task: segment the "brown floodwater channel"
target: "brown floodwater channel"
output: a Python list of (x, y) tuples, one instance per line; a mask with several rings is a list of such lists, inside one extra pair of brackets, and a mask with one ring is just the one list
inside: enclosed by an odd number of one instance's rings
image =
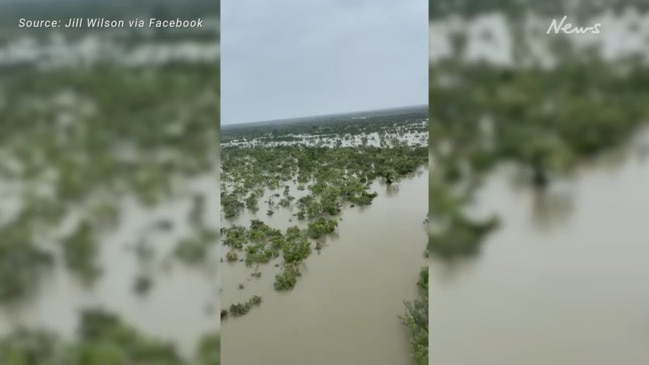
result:
[[(326, 244), (319, 254), (314, 250), (301, 266), (302, 275), (293, 290), (281, 293), (274, 290), (273, 285), (277, 261), (258, 267), (262, 278), (251, 278), (254, 268), (246, 268), (243, 262), (222, 264), (221, 274), (223, 286), (222, 304), (225, 309), (232, 303), (245, 301), (253, 295), (261, 295), (263, 302), (244, 316), (226, 318), (222, 324), (222, 363), (242, 365), (356, 365), (360, 364), (389, 365), (410, 363), (409, 331), (398, 317), (405, 312), (404, 301), (418, 298), (417, 283), (420, 267), (427, 265), (423, 253), (427, 240), (424, 220), (427, 210), (427, 173), (420, 171), (417, 175), (403, 180), (394, 188), (376, 182), (372, 189), (380, 194), (369, 207), (345, 207), (336, 233), (327, 239)], [(270, 218), (262, 208), (256, 215), (245, 214), (233, 223), (249, 226), (250, 219), (259, 219), (276, 228), (284, 229), (297, 223), (288, 209), (280, 209)], [(244, 284), (244, 289), (238, 289), (239, 284)]]
[(649, 148), (645, 139), (584, 165), (570, 178), (552, 185), (544, 194), (517, 183), (511, 165), (496, 170), (483, 186), (475, 207), (476, 214), (497, 213), (503, 222), (502, 227), (486, 238), (479, 258), (454, 263), (434, 262), (431, 267), (430, 290), (430, 363), (448, 365), (649, 365), (649, 213)]

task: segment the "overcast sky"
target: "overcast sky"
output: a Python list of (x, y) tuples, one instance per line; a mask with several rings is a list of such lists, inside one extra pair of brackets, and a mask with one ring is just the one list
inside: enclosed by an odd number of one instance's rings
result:
[(221, 104), (223, 125), (345, 112), (379, 109), (402, 106), (427, 104), (428, 80), (428, 17), (427, 0), (221, 0)]

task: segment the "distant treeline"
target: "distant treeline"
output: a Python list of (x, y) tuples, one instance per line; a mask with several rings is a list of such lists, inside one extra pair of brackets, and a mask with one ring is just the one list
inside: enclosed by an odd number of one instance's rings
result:
[[(428, 106), (415, 106), (410, 107), (376, 111), (312, 117), (253, 123), (230, 125), (222, 126), (222, 143), (243, 138), (253, 139), (268, 136), (270, 130), (273, 139), (290, 134), (308, 134), (312, 135), (345, 134), (355, 135), (364, 133), (367, 126), (374, 128), (396, 123), (401, 123), (404, 119), (419, 120), (424, 120), (428, 118)], [(350, 120), (356, 121), (350, 124)]]

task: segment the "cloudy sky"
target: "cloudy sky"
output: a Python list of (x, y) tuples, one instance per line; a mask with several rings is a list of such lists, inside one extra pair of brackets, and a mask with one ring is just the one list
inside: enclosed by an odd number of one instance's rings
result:
[(222, 0), (221, 5), (221, 104), (223, 125), (288, 118), (423, 104), (427, 104), (428, 17), (426, 0)]

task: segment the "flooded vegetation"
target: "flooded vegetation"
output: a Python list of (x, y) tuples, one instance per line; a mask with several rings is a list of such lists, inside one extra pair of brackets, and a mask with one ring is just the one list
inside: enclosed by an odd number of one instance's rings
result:
[[(100, 364), (153, 363), (176, 365), (187, 364), (176, 351), (172, 343), (161, 341), (141, 334), (134, 328), (122, 322), (116, 315), (100, 310), (87, 310), (80, 313), (81, 319), (77, 334), (78, 340), (71, 343), (64, 342), (56, 334), (42, 330), (19, 329), (6, 337), (0, 343), (0, 362), (4, 364), (41, 364), (45, 363), (81, 365)], [(197, 359), (197, 364), (219, 364), (219, 338), (215, 335), (204, 337), (200, 344)]]
[[(334, 348), (341, 346), (339, 327), (333, 332), (322, 333), (313, 325), (322, 321), (330, 322), (328, 326), (349, 326), (341, 319), (356, 317), (351, 333), (357, 333), (366, 325), (389, 332), (384, 340), (389, 347), (399, 351), (389, 356), (407, 361), (407, 343), (397, 317), (403, 311), (403, 301), (417, 298), (417, 272), (404, 263), (422, 265), (425, 245), (425, 204), (419, 210), (411, 207), (425, 192), (425, 167), (427, 160), (426, 126), (427, 112), (425, 106), (309, 119), (225, 126), (222, 132), (221, 204), (223, 213), (222, 250), (224, 285), (222, 318), (246, 316), (224, 322), (224, 360), (244, 364), (260, 363), (262, 358), (293, 364), (324, 341)], [(367, 302), (370, 298), (391, 302), (387, 308), (382, 308), (379, 313), (393, 313), (384, 318), (367, 317), (367, 307), (355, 306), (343, 309), (345, 316), (334, 315), (332, 307), (319, 314), (312, 314), (297, 305), (307, 298), (323, 298), (317, 308), (342, 296), (358, 297), (361, 292), (367, 297), (360, 302), (375, 306), (377, 302)], [(285, 320), (305, 322), (300, 330), (303, 352), (296, 353), (293, 347), (294, 335), (271, 340), (263, 334), (277, 327), (273, 324), (277, 319)], [(377, 280), (368, 274), (384, 270), (383, 263), (402, 271), (396, 279), (411, 276), (409, 281), (388, 280), (394, 286), (376, 288), (363, 280)], [(371, 234), (364, 235), (368, 229), (383, 234), (402, 225), (415, 229), (394, 241)], [(363, 362), (374, 355), (346, 350), (347, 356), (323, 357), (328, 364), (333, 358)], [(396, 252), (409, 252), (410, 256), (391, 263)], [(412, 212), (401, 218), (398, 212), (408, 208), (420, 215), (413, 218)], [(408, 303), (408, 309), (420, 311), (421, 302)], [(384, 228), (366, 226), (375, 221), (384, 221)], [(260, 352), (241, 351), (245, 346), (255, 346)], [(403, 316), (407, 324), (421, 319)], [(378, 255), (377, 261), (368, 261), (367, 255)], [(286, 331), (299, 329), (291, 325), (283, 325)], [(389, 297), (394, 294), (402, 295), (394, 301)], [(393, 311), (399, 302), (402, 310)], [(384, 359), (374, 363), (390, 363)]]
[[(135, 51), (155, 44), (151, 37), (120, 37), (110, 32), (5, 32), (0, 52), (0, 117), (3, 121), (0, 137), (0, 363), (8, 365), (54, 363), (77, 364), (111, 364), (146, 363), (218, 365), (219, 361), (219, 307), (217, 281), (219, 218), (218, 173), (217, 169), (219, 69), (207, 59), (160, 58), (150, 62), (128, 64), (115, 61), (123, 55), (103, 55), (91, 47), (79, 51), (94, 53), (92, 63), (75, 58), (73, 49), (64, 47), (84, 37), (108, 49), (114, 42)], [(218, 33), (210, 35), (189, 33), (173, 34), (174, 42), (191, 42), (218, 49)], [(30, 10), (32, 16), (42, 16), (44, 11), (3, 4), (2, 16)], [(50, 39), (61, 48), (55, 52), (45, 44)]]
[[(432, 336), (430, 342), (431, 362), (453, 364), (496, 362), (500, 364), (607, 364), (613, 362), (641, 365), (649, 359), (642, 322), (647, 315), (641, 306), (628, 305), (648, 300), (638, 294), (648, 274), (636, 256), (646, 254), (641, 242), (647, 233), (638, 218), (647, 214), (646, 159), (649, 143), (644, 129), (649, 118), (649, 86), (646, 47), (629, 41), (625, 50), (615, 47), (623, 38), (619, 24), (627, 23), (633, 38), (647, 39), (647, 31), (631, 25), (646, 16), (627, 6), (615, 9), (616, 19), (606, 18), (612, 14), (575, 8), (526, 7), (522, 13), (513, 6), (495, 14), (484, 9), (455, 9), (456, 23), (448, 22), (431, 12), (431, 30), (445, 46), (430, 51), (430, 129), (431, 143), (429, 251), (433, 259), (430, 282)], [(602, 35), (545, 34), (552, 19), (567, 14), (585, 24), (602, 22)], [(605, 284), (620, 279), (620, 287)], [(467, 352), (466, 343), (476, 344)]]
[(417, 285), (420, 291), (420, 297), (412, 301), (407, 301), (405, 314), (401, 318), (408, 327), (411, 333), (410, 345), (411, 349), (411, 359), (418, 365), (423, 365), (428, 364), (429, 335), (428, 331), (429, 315), (428, 283), (429, 279), (429, 267), (421, 267), (419, 278)]

